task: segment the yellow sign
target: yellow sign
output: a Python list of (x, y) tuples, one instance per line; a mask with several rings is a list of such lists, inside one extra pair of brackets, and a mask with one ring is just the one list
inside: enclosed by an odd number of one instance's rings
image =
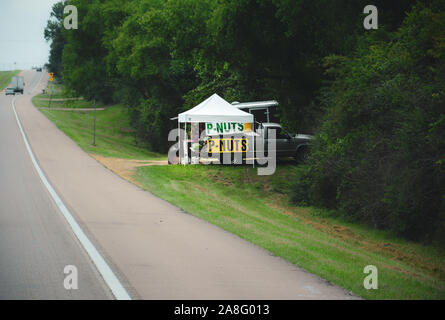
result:
[(225, 139), (208, 139), (205, 151), (209, 153), (243, 153), (249, 151), (248, 139), (244, 138), (229, 138)]
[(49, 73), (49, 78), (50, 76), (49, 81), (52, 82), (53, 80), (54, 73), (50, 72), (52, 73)]

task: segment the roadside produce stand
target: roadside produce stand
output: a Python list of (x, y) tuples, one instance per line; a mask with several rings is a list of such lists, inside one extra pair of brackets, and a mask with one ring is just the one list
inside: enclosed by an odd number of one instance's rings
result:
[[(199, 141), (205, 141), (208, 148), (209, 154), (230, 154), (247, 152), (248, 148), (248, 144), (245, 138), (235, 138), (235, 136), (249, 136), (253, 137), (252, 126), (254, 119), (253, 115), (239, 109), (232, 105), (215, 93), (211, 96), (193, 108), (179, 114), (177, 119), (179, 132), (179, 163), (188, 164), (190, 163), (195, 164), (199, 163), (199, 145)], [(185, 137), (181, 135), (181, 125), (187, 134)], [(190, 124), (190, 139), (187, 132), (188, 125), (186, 124)], [(190, 148), (193, 157), (188, 157)], [(254, 153), (254, 143), (250, 144)]]

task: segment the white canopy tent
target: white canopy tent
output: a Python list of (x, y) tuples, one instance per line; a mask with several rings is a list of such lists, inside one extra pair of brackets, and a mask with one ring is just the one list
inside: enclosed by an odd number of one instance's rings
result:
[[(211, 96), (193, 108), (179, 114), (178, 117), (178, 129), (180, 129), (180, 124), (185, 123), (185, 129), (187, 129), (187, 123), (216, 122), (228, 122), (249, 123), (253, 123), (255, 117), (251, 114), (243, 111), (232, 105), (215, 93)], [(179, 161), (181, 164), (181, 147), (183, 143), (179, 142)], [(180, 141), (182, 141), (181, 136), (180, 137)], [(183, 150), (187, 152), (186, 149)]]
[(253, 123), (253, 115), (243, 111), (232, 105), (215, 93), (211, 96), (193, 108), (178, 115), (178, 122), (182, 123), (193, 122), (215, 122), (219, 121), (224, 122), (235, 121), (233, 122), (249, 123)]

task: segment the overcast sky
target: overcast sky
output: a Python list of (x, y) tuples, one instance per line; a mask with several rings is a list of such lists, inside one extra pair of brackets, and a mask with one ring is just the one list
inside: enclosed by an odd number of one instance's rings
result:
[(14, 61), (17, 69), (31, 69), (32, 66), (42, 66), (48, 61), (49, 49), (49, 44), (43, 39), (43, 32), (50, 15), (52, 5), (60, 0), (0, 0), (0, 70), (9, 70), (14, 69)]

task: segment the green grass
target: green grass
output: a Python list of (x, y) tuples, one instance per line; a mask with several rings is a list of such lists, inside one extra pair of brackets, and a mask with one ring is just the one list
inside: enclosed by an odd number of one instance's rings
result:
[[(423, 246), (397, 238), (386, 232), (371, 229), (331, 218), (319, 217), (320, 210), (290, 206), (284, 192), (288, 187), (295, 167), (287, 165), (279, 167), (274, 176), (258, 176), (253, 168), (245, 167), (205, 166), (178, 166), (140, 167), (135, 178), (145, 189), (202, 219), (208, 221), (289, 261), (302, 268), (367, 299), (445, 299), (445, 253), (438, 248)], [(367, 265), (375, 265), (379, 269), (379, 290), (366, 290), (363, 286), (364, 275), (363, 268)]]
[[(137, 169), (134, 179), (145, 189), (183, 209), (187, 212), (216, 225), (289, 261), (302, 268), (367, 299), (445, 299), (445, 252), (441, 249), (411, 242), (398, 238), (387, 232), (375, 230), (334, 218), (326, 211), (312, 208), (296, 207), (289, 204), (286, 194), (291, 188), (296, 166), (281, 163), (273, 176), (258, 176), (255, 169), (245, 166), (181, 166), (148, 166)], [(92, 146), (93, 113), (85, 111), (70, 111), (40, 110), (52, 121), (87, 152), (110, 157), (138, 159), (160, 159), (165, 157), (135, 145), (126, 107), (115, 105), (97, 113), (97, 146)], [(378, 266), (379, 290), (364, 290), (363, 285), (364, 275), (363, 268), (367, 265)]]
[(92, 146), (93, 136), (93, 120), (94, 112), (90, 111), (60, 111), (45, 109), (41, 109), (41, 112), (54, 122), (56, 126), (66, 134), (80, 146), (84, 150), (89, 153), (96, 154), (108, 157), (139, 159), (141, 160), (162, 159), (166, 156), (151, 152), (141, 147), (136, 145), (133, 133), (128, 118), (127, 109), (120, 105), (108, 106), (104, 111), (97, 111), (96, 128), (96, 145)]
[[(72, 108), (74, 109), (91, 108), (95, 107), (93, 101), (88, 101), (83, 99), (83, 97), (76, 97), (71, 93), (66, 91), (63, 85), (59, 83), (55, 81), (49, 84), (44, 93), (41, 93), (33, 97), (33, 103), (36, 107), (43, 108)], [(95, 104), (97, 108), (101, 108), (105, 106), (99, 102)], [(61, 99), (66, 99), (58, 102)]]
[(14, 70), (12, 71), (0, 71), (0, 90), (4, 89), (10, 82), (12, 77), (16, 75), (21, 71), (19, 70)]
[[(96, 142), (93, 146), (94, 111), (73, 111), (45, 109), (40, 109), (43, 114), (53, 122), (61, 130), (74, 141), (84, 150), (89, 153), (109, 157), (144, 160), (157, 160), (166, 159), (166, 156), (149, 151), (145, 148), (136, 144), (130, 123), (127, 108), (120, 105), (108, 106), (103, 110), (96, 111)], [(75, 109), (90, 108), (94, 107), (93, 102), (84, 100), (51, 101), (50, 105), (47, 99), (51, 97), (57, 99), (71, 98), (74, 96), (66, 92), (63, 85), (54, 82), (49, 84), (45, 92), (33, 97), (32, 101), (35, 106), (41, 108), (71, 108)], [(97, 107), (105, 107), (98, 102)]]
[(54, 78), (54, 81), (48, 83), (48, 87), (45, 89), (45, 93), (42, 93), (36, 96), (37, 99), (42, 98), (50, 98), (54, 99), (67, 98), (73, 97), (73, 95), (67, 92), (62, 84), (58, 83), (56, 78)]
[[(75, 109), (88, 108), (93, 108), (94, 106), (93, 102), (91, 101), (87, 101), (82, 99), (78, 100), (67, 100), (61, 101), (47, 100), (50, 99), (45, 97), (41, 97), (45, 95), (40, 95), (33, 98), (33, 102), (35, 106), (41, 108), (41, 107), (46, 108), (50, 107), (51, 108), (71, 108)], [(104, 107), (104, 105), (100, 103), (97, 103), (95, 107), (100, 108)], [(61, 99), (59, 98), (52, 98), (55, 99)]]

